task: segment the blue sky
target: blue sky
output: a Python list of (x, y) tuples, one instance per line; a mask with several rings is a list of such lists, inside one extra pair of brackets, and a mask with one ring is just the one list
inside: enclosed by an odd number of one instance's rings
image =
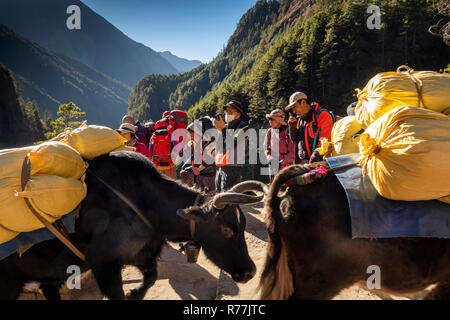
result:
[(132, 39), (150, 47), (157, 51), (170, 51), (177, 56), (191, 60), (196, 59), (206, 63), (212, 60), (226, 44), (236, 27), (239, 20), (245, 12), (255, 4), (257, 0), (80, 0), (107, 20)]

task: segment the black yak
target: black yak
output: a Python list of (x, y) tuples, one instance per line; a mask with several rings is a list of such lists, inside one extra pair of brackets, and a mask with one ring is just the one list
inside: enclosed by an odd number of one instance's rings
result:
[[(195, 220), (195, 229), (194, 240), (201, 245), (207, 257), (220, 268), (227, 271), (236, 282), (246, 282), (254, 276), (256, 268), (248, 253), (244, 235), (246, 224), (245, 217), (237, 204), (261, 201), (263, 195), (251, 195), (243, 193), (251, 190), (264, 192), (266, 188), (262, 183), (247, 181), (236, 186), (228, 192), (215, 195), (206, 195), (160, 174), (146, 158), (135, 152), (114, 152), (90, 161), (86, 179), (88, 193), (82, 204), (76, 224), (76, 232), (70, 235), (71, 242), (86, 256), (86, 264), (78, 258), (57, 239), (48, 240), (33, 246), (21, 257), (16, 253), (0, 261), (0, 299), (17, 299), (25, 283), (32, 281), (40, 282), (45, 296), (50, 299), (59, 299), (59, 288), (68, 276), (67, 267), (71, 265), (79, 265), (84, 270), (91, 269), (101, 291), (108, 299), (142, 299), (149, 287), (153, 285), (157, 277), (157, 267), (156, 260), (166, 240), (178, 242), (190, 240), (190, 220)], [(126, 265), (138, 266), (144, 277), (142, 286), (134, 290), (126, 297), (122, 287), (121, 269)], [(136, 207), (140, 209), (151, 224), (151, 228), (147, 226), (129, 206), (101, 182), (98, 177), (125, 195)]]
[(289, 188), (283, 195), (279, 192), (284, 183), (294, 177), (307, 172), (321, 163), (309, 165), (295, 165), (280, 171), (273, 181), (265, 202), (266, 226), (269, 234), (266, 260), (260, 282), (260, 299), (330, 299), (335, 296), (343, 289), (361, 281), (366, 281), (370, 275), (366, 273), (369, 266), (374, 265), (379, 266), (381, 273), (381, 287), (380, 292), (393, 293), (397, 295), (413, 293), (424, 289), (431, 284), (438, 284), (425, 298), (430, 299), (450, 299), (450, 239), (424, 238), (356, 239), (351, 239), (351, 223), (348, 204), (345, 192), (336, 176), (331, 173), (324, 178), (311, 184)]

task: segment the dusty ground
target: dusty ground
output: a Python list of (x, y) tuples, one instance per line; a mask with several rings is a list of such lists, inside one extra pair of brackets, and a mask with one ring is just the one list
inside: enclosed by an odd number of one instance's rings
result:
[[(255, 277), (245, 284), (238, 284), (233, 281), (230, 276), (213, 265), (201, 252), (197, 264), (187, 263), (185, 255), (178, 252), (178, 244), (174, 243), (165, 246), (161, 255), (162, 260), (158, 262), (158, 278), (154, 286), (149, 289), (144, 299), (149, 300), (173, 300), (182, 299), (186, 300), (235, 299), (257, 299), (258, 295), (256, 291), (265, 256), (267, 234), (263, 222), (262, 203), (241, 206), (247, 218), (246, 239), (250, 255), (257, 267), (257, 273)], [(99, 300), (104, 299), (98, 288), (92, 276), (89, 271), (83, 275), (81, 284), (82, 290), (68, 290), (64, 287), (61, 291), (63, 299), (90, 300)], [(378, 295), (368, 291), (358, 285), (355, 285), (342, 291), (333, 299), (340, 300), (370, 300), (419, 298), (424, 294), (419, 294), (408, 298), (383, 295)], [(142, 277), (138, 269), (131, 267), (125, 267), (122, 273), (125, 293), (140, 285)], [(33, 292), (23, 294), (21, 299), (45, 299), (38, 293)]]

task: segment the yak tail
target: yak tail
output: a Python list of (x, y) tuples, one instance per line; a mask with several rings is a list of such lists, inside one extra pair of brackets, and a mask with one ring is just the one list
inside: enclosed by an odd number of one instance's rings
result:
[(287, 250), (285, 242), (280, 235), (279, 230), (279, 223), (282, 218), (280, 212), (280, 199), (278, 195), (281, 187), (288, 181), (293, 178), (309, 171), (310, 167), (299, 165), (294, 165), (284, 169), (278, 173), (270, 187), (266, 200), (265, 207), (265, 222), (268, 233), (268, 246), (266, 258), (258, 289), (260, 290), (260, 299), (265, 300), (277, 300), (288, 299), (293, 293), (293, 276), (289, 267)]

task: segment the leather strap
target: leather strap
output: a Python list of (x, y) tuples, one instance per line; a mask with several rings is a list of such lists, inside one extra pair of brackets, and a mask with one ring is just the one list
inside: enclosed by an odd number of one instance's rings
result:
[[(25, 202), (32, 213), (47, 229), (51, 232), (79, 258), (85, 262), (86, 260), (84, 254), (74, 246), (72, 242), (53, 225), (50, 223), (37, 212), (31, 204), (28, 198), (24, 198)], [(23, 192), (30, 178), (31, 164), (28, 156), (26, 156), (23, 163), (22, 167), (21, 180), (21, 188)]]
[(190, 220), (190, 232), (191, 240), (194, 240), (195, 230), (195, 222), (194, 220)]
[[(191, 219), (190, 222), (190, 234), (191, 240), (194, 240), (195, 230), (195, 221)], [(196, 198), (193, 205), (196, 206), (198, 206), (200, 203), (202, 197), (202, 193), (199, 193), (196, 197)]]

